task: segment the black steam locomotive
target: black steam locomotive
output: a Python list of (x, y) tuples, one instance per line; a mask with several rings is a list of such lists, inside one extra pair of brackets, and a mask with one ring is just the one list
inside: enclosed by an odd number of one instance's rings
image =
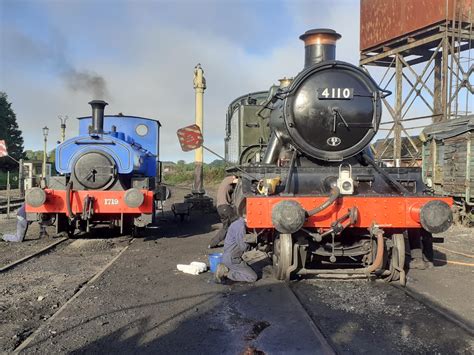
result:
[(305, 42), (305, 67), (294, 79), (282, 79), (279, 86), (274, 86), (268, 91), (243, 96), (234, 101), (229, 108), (226, 129), (226, 157), (241, 166), (230, 171), (241, 178), (233, 197), (238, 213), (246, 218), (248, 230), (258, 235), (258, 240), (269, 247), (277, 279), (289, 279), (292, 274), (350, 274), (375, 275), (405, 283), (405, 240), (409, 236), (418, 241), (421, 237), (430, 238), (431, 234), (445, 231), (451, 224), (451, 199), (427, 195), (419, 168), (384, 168), (375, 163), (368, 146), (378, 130), (381, 119), (381, 99), (390, 93), (382, 90), (364, 70), (351, 64), (335, 60), (336, 42), (341, 36), (331, 29), (309, 30), (299, 38)]

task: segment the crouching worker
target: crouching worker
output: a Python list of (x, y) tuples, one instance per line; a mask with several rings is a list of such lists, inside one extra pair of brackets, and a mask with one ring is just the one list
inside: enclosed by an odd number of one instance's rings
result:
[(227, 231), (231, 222), (236, 218), (236, 214), (234, 209), (232, 205), (232, 194), (234, 190), (235, 185), (238, 181), (236, 176), (228, 176), (223, 179), (218, 188), (216, 201), (217, 211), (223, 225), (212, 239), (209, 245), (209, 248), (215, 248), (225, 239)]
[(242, 258), (243, 253), (249, 249), (249, 245), (244, 240), (246, 232), (245, 221), (243, 218), (239, 218), (231, 223), (228, 229), (224, 244), (224, 249), (222, 263), (218, 265), (215, 275), (215, 278), (218, 283), (222, 283), (227, 278), (234, 281), (251, 282), (255, 282), (257, 279), (257, 275), (255, 272)]
[(25, 205), (23, 204), (17, 212), (17, 221), (16, 234), (6, 234), (2, 237), (4, 241), (11, 242), (22, 242), (26, 234), (28, 227), (28, 221), (26, 220), (26, 216)]

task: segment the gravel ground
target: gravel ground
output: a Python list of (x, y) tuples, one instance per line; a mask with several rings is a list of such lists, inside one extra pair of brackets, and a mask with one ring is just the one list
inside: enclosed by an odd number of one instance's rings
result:
[[(0, 294), (0, 353), (12, 351), (15, 347), (44, 322), (79, 289), (86, 282), (114, 257), (128, 242), (128, 238), (121, 237), (113, 240), (100, 239), (67, 241), (58, 246), (56, 250), (32, 259), (1, 275)], [(27, 248), (28, 243), (21, 244)], [(2, 255), (7, 251), (3, 248)]]
[(47, 227), (48, 236), (39, 238), (40, 229), (38, 223), (32, 223), (29, 227), (23, 243), (9, 243), (5, 242), (1, 239), (1, 235), (6, 234), (15, 234), (16, 228), (16, 218), (9, 219), (0, 219), (0, 267), (4, 266), (12, 262), (20, 259), (36, 252), (57, 240), (54, 237), (55, 227)]
[(292, 288), (314, 320), (339, 353), (344, 354), (364, 353), (369, 354), (471, 354), (474, 350), (474, 338), (419, 302), (408, 296), (403, 292), (382, 282), (354, 281), (305, 280), (293, 283)]
[[(214, 283), (212, 274), (208, 272), (195, 276), (176, 271), (176, 264), (194, 261), (207, 261), (208, 245), (218, 221), (216, 214), (203, 214), (198, 211), (192, 215), (190, 220), (179, 223), (168, 212), (158, 228), (150, 230), (145, 237), (135, 239), (130, 246), (100, 278), (84, 287), (83, 292), (49, 323), (36, 334), (23, 353), (70, 353), (79, 354), (100, 353), (227, 354), (239, 354), (252, 347), (270, 354), (279, 352), (320, 353), (322, 346), (302, 308), (297, 308), (291, 300), (291, 293), (285, 285), (270, 278), (268, 267), (261, 272), (266, 276), (254, 284), (233, 284), (221, 285)], [(249, 254), (258, 270), (269, 264), (261, 261), (261, 253)], [(174, 194), (176, 201), (183, 196), (184, 192)]]

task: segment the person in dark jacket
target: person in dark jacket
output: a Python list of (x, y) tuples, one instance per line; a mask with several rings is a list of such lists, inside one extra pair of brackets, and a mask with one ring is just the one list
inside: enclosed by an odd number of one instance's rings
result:
[(236, 176), (229, 176), (224, 178), (218, 188), (216, 201), (217, 211), (222, 223), (222, 227), (218, 231), (209, 244), (209, 248), (214, 248), (218, 246), (225, 238), (228, 229), (232, 220), (236, 218), (236, 213), (234, 208), (231, 204), (231, 198), (234, 187), (237, 182)]
[(242, 258), (243, 253), (249, 249), (249, 245), (244, 240), (246, 230), (244, 218), (239, 218), (232, 222), (228, 230), (225, 238), (222, 262), (217, 267), (215, 275), (216, 282), (221, 283), (227, 278), (234, 281), (249, 282), (255, 282), (257, 279), (257, 274)]

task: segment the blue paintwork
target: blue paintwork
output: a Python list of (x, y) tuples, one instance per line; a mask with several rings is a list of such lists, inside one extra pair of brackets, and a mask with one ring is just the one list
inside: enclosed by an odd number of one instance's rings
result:
[[(159, 137), (160, 123), (155, 120), (145, 118), (130, 116), (114, 116), (106, 115), (104, 118), (104, 134), (97, 137), (91, 137), (89, 134), (89, 127), (92, 121), (91, 117), (83, 117), (79, 118), (79, 135), (64, 142), (56, 147), (56, 170), (62, 174), (71, 174), (75, 160), (87, 151), (101, 151), (107, 153), (115, 160), (119, 174), (127, 174), (134, 173), (149, 177), (155, 177), (159, 156)], [(145, 135), (141, 136), (136, 133), (136, 127), (141, 124), (147, 126), (149, 132)], [(112, 126), (116, 127), (117, 132), (112, 132)]]

